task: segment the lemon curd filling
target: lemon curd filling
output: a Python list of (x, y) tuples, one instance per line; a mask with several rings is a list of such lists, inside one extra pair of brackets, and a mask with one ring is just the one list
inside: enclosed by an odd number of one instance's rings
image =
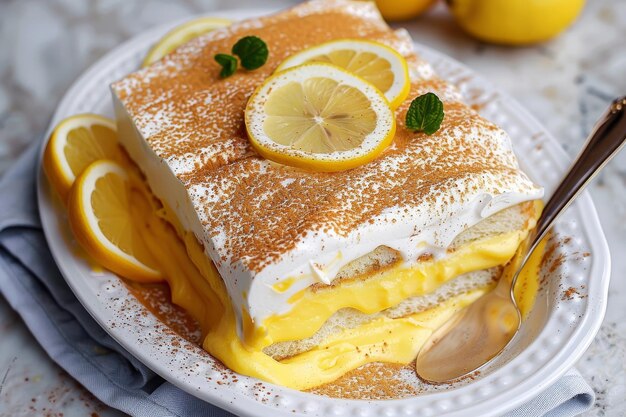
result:
[[(393, 306), (407, 297), (428, 293), (446, 281), (464, 272), (503, 264), (513, 255), (524, 233), (514, 232), (476, 242), (460, 249), (441, 261), (425, 262), (418, 267), (395, 266), (366, 281), (355, 281), (324, 291), (301, 291), (288, 314), (268, 318), (261, 326), (255, 326), (249, 318), (244, 325), (244, 341), (238, 336), (236, 319), (233, 308), (220, 275), (193, 234), (184, 231), (175, 217), (156, 200), (137, 176), (133, 186), (139, 189), (133, 211), (142, 237), (171, 288), (172, 301), (183, 308), (200, 323), (203, 336), (202, 348), (236, 372), (295, 389), (304, 390), (331, 382), (352, 369), (371, 362), (406, 364), (413, 360), (422, 345), (433, 331), (460, 309), (468, 305), (490, 289), (483, 288), (453, 297), (431, 309), (399, 318), (379, 317), (365, 324), (333, 334), (313, 349), (282, 360), (276, 360), (263, 352), (263, 348), (278, 341), (298, 339), (311, 336), (338, 309), (349, 307), (372, 313)], [(525, 315), (534, 301), (540, 257), (536, 257), (527, 268), (518, 288), (525, 288), (516, 295)], [(282, 284), (289, 287), (293, 280), (286, 279)]]
[(261, 349), (274, 343), (289, 340), (297, 340), (309, 337), (318, 330), (332, 314), (343, 308), (353, 308), (367, 314), (375, 313), (394, 306), (409, 297), (420, 296), (430, 293), (449, 280), (468, 272), (491, 268), (506, 263), (513, 255), (527, 232), (514, 231), (491, 238), (483, 239), (464, 246), (440, 260), (421, 262), (416, 265), (407, 266), (399, 264), (365, 280), (355, 280), (341, 285), (315, 291), (304, 289), (294, 295), (290, 300), (292, 307), (288, 314), (270, 316), (261, 324), (244, 326), (255, 330), (244, 334), (246, 344)]

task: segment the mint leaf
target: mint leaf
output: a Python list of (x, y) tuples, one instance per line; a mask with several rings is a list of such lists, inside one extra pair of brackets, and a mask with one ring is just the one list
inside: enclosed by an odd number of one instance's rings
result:
[(232, 49), (232, 53), (238, 56), (243, 67), (249, 70), (254, 70), (264, 65), (267, 60), (269, 53), (266, 43), (261, 39), (255, 36), (246, 36), (237, 41)]
[(234, 74), (237, 68), (237, 59), (233, 56), (226, 54), (216, 54), (214, 58), (222, 67), (220, 74), (220, 78), (225, 78), (230, 76)]
[(428, 135), (431, 135), (439, 130), (441, 124), (444, 118), (443, 104), (436, 94), (432, 93), (427, 93), (416, 98), (412, 101), (406, 114), (405, 123), (407, 128), (418, 131), (422, 131)]

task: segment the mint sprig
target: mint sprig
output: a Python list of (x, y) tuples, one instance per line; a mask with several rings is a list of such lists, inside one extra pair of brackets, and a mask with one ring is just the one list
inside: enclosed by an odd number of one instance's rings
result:
[(412, 101), (406, 114), (405, 123), (407, 128), (410, 129), (423, 132), (430, 135), (438, 131), (444, 118), (443, 104), (436, 94), (430, 92), (416, 98)]
[(246, 36), (237, 41), (232, 48), (232, 53), (239, 57), (242, 66), (248, 70), (253, 70), (259, 68), (265, 64), (268, 58), (269, 52), (267, 45), (263, 40), (255, 36)]
[[(241, 63), (242, 67), (248, 70), (254, 70), (264, 65), (268, 59), (269, 51), (266, 43), (258, 37), (254, 36), (247, 36), (238, 40), (232, 48), (232, 53), (238, 57)], [(220, 74), (221, 79), (231, 76), (236, 72), (238, 64), (236, 56), (221, 53), (214, 56), (214, 58), (222, 67)]]
[(220, 77), (225, 78), (230, 76), (234, 74), (237, 68), (237, 59), (229, 54), (216, 54), (214, 58), (222, 67), (222, 69), (220, 72)]

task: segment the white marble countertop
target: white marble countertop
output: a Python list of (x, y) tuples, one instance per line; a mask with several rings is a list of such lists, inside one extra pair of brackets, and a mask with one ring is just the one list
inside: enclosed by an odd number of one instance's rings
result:
[[(1, 0), (0, 5), (0, 174), (4, 171), (21, 151), (44, 130), (57, 103), (73, 80), (87, 67), (115, 45), (149, 27), (174, 19), (213, 10), (237, 7), (275, 7), (291, 3), (278, 0), (260, 2), (252, 0), (189, 0), (174, 2), (163, 0), (132, 1), (126, 0)], [(469, 38), (456, 27), (442, 4), (419, 19), (404, 24), (417, 41), (436, 48), (464, 62), (516, 98), (547, 127), (573, 158), (597, 118), (611, 99), (626, 92), (626, 0), (589, 0), (583, 14), (576, 24), (560, 37), (543, 45), (525, 48), (509, 48), (486, 45)], [(626, 416), (626, 214), (626, 152), (622, 152), (590, 187), (612, 254), (612, 275), (608, 309), (602, 329), (577, 366), (597, 393), (597, 404), (586, 416)], [(24, 325), (0, 295), (0, 415), (21, 416), (39, 415), (54, 416), (119, 416), (119, 412), (109, 409), (88, 393), (52, 362), (37, 344)]]

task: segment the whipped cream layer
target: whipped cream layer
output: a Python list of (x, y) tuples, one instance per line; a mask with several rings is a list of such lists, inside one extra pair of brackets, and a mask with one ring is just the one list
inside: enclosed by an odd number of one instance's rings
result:
[[(413, 53), (412, 44), (405, 31), (392, 32), (380, 17), (372, 2), (334, 0), (309, 2), (277, 15), (241, 22), (193, 40), (151, 67), (135, 72), (112, 86), (121, 142), (144, 172), (154, 193), (174, 212), (185, 229), (194, 233), (221, 274), (239, 317), (245, 309), (258, 326), (269, 316), (290, 311), (289, 297), (314, 283), (330, 283), (342, 266), (383, 244), (399, 251), (408, 265), (413, 264), (424, 251), (441, 257), (454, 237), (493, 213), (521, 202), (541, 198), (544, 193), (520, 170), (507, 134), (462, 103), (457, 89), (434, 76), (431, 68)], [(382, 42), (398, 50), (407, 60), (411, 70), (412, 88), (407, 102), (397, 110), (397, 134), (393, 143), (377, 160), (353, 170), (335, 173), (307, 172), (276, 164), (257, 155), (249, 145), (245, 132), (243, 112), (248, 97), (284, 58), (309, 46), (341, 38), (364, 38)], [(219, 79), (219, 67), (212, 59), (216, 53), (227, 52), (240, 37), (253, 34), (267, 41), (271, 57), (265, 66), (253, 72), (240, 71), (227, 79)], [(444, 102), (445, 117), (440, 130), (431, 136), (406, 130), (403, 119), (411, 99), (427, 92), (435, 92)], [(286, 279), (293, 285), (275, 286)]]

